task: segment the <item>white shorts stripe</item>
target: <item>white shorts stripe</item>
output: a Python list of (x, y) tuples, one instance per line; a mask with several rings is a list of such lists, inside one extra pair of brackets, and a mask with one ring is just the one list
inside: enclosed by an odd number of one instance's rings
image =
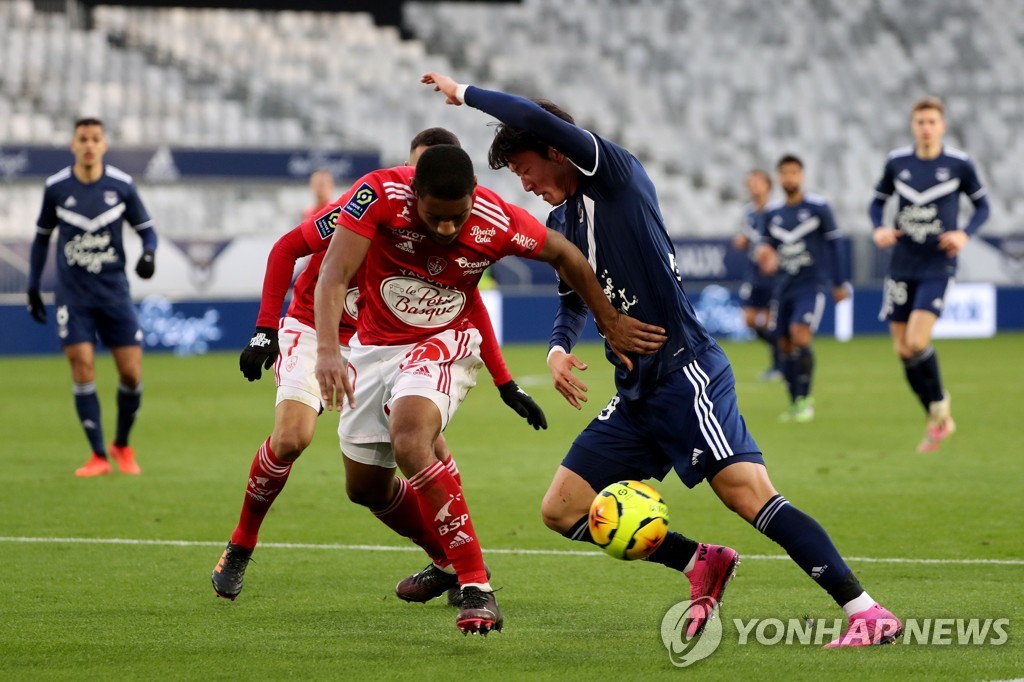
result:
[(710, 416), (707, 402), (702, 399), (704, 391), (704, 385), (693, 371), (694, 362), (683, 368), (684, 373), (694, 389), (694, 411), (697, 417), (699, 427), (716, 460), (720, 460), (728, 456), (718, 439), (718, 434), (709, 427)]
[[(729, 457), (735, 454), (732, 450), (729, 442), (725, 435), (723, 430), (714, 413), (714, 406), (705, 390), (702, 394), (702, 400), (707, 403), (709, 418), (709, 424), (713, 431), (717, 433), (723, 445), (723, 449), (725, 453), (723, 457)], [(696, 361), (691, 365), (698, 376), (702, 379), (702, 383), (705, 388), (710, 385), (710, 379)]]

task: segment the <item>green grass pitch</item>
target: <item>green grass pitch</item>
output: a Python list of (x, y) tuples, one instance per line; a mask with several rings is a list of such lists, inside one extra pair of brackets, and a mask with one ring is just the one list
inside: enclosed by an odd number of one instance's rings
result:
[[(506, 348), (510, 368), (547, 411), (550, 430), (536, 433), (502, 404), (485, 373), (447, 431), (506, 619), (506, 631), (485, 638), (461, 636), (454, 628), (454, 610), (441, 603), (407, 604), (392, 596), (396, 581), (425, 565), (425, 558), (345, 498), (336, 437), (337, 414), (328, 414), (266, 522), (242, 595), (233, 603), (214, 598), (208, 577), (237, 518), (250, 461), (272, 425), (273, 382), (246, 383), (233, 353), (191, 358), (147, 355), (144, 404), (133, 438), (144, 475), (78, 480), (72, 474), (88, 453), (74, 413), (66, 363), (61, 357), (0, 359), (3, 483), (0, 504), (0, 680), (247, 679), (683, 679), (1000, 679), (1024, 676), (1024, 580), (1023, 335), (1002, 335), (991, 340), (936, 342), (960, 431), (936, 455), (915, 454), (924, 420), (885, 338), (817, 342), (817, 419), (811, 424), (779, 424), (775, 417), (786, 408), (783, 385), (756, 382), (768, 355), (760, 344), (726, 344), (737, 375), (740, 405), (780, 492), (824, 524), (871, 594), (905, 618), (1009, 618), (1009, 640), (1000, 646), (910, 645), (826, 652), (815, 646), (739, 644), (734, 618), (836, 618), (841, 611), (773, 544), (724, 507), (705, 484), (690, 492), (672, 475), (656, 486), (667, 499), (674, 528), (692, 537), (735, 547), (745, 558), (724, 602), (724, 642), (712, 656), (685, 670), (673, 667), (660, 640), (660, 620), (668, 608), (689, 595), (684, 577), (661, 566), (612, 560), (553, 534), (540, 523), (539, 504), (555, 468), (575, 435), (612, 395), (610, 371), (598, 346), (582, 347), (591, 401), (580, 414), (559, 399), (547, 380), (542, 346)], [(116, 381), (109, 355), (98, 361), (98, 381), (108, 438), (112, 435)], [(137, 541), (129, 545), (88, 541), (113, 538)]]

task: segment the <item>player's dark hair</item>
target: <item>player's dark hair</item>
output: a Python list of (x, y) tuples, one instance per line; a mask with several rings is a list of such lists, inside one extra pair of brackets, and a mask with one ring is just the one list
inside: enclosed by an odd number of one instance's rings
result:
[[(520, 129), (514, 128), (502, 123), (498, 125), (488, 154), (489, 168), (496, 170), (507, 167), (509, 156), (525, 151), (533, 151), (547, 159), (549, 145), (534, 134)], [(576, 124), (572, 116), (549, 100), (542, 99), (531, 100), (546, 111), (555, 115), (569, 123)]]
[(103, 123), (100, 119), (93, 117), (85, 117), (76, 120), (73, 129), (76, 130), (80, 127), (87, 126), (96, 126), (103, 127)]
[(937, 110), (942, 117), (945, 113), (945, 109), (943, 101), (939, 98), (935, 96), (925, 96), (916, 101), (912, 109), (912, 115), (918, 111), (930, 109)]
[(410, 146), (410, 153), (420, 146), (432, 147), (443, 144), (461, 147), (460, 139), (452, 132), (446, 129), (438, 127), (433, 127), (420, 131), (412, 140)]
[(418, 197), (426, 196), (447, 201), (457, 200), (472, 194), (475, 188), (475, 175), (471, 159), (463, 149), (454, 145), (443, 144), (430, 147), (424, 151), (417, 162), (413, 184), (413, 189)]
[(773, 185), (772, 180), (768, 172), (764, 170), (759, 168), (755, 168), (748, 172), (748, 176), (757, 176), (761, 178), (766, 182), (769, 189), (771, 189)]
[(776, 170), (781, 169), (782, 166), (790, 164), (795, 164), (802, 169), (804, 165), (801, 159), (797, 156), (793, 154), (786, 154), (780, 158), (776, 165)]

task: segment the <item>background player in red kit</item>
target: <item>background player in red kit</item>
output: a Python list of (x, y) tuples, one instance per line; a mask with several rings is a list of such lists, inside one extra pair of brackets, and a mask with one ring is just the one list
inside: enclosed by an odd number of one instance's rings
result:
[[(240, 369), (249, 381), (257, 380), (274, 363), (277, 389), (274, 430), (259, 448), (251, 466), (239, 521), (211, 577), (217, 595), (234, 600), (242, 590), (244, 577), (263, 520), (287, 481), (292, 465), (311, 442), (322, 406), (318, 384), (313, 372), (316, 358), (313, 304), (313, 295), (327, 244), (332, 236), (337, 203), (330, 203), (276, 242), (269, 255), (256, 331), (240, 358)], [(486, 309), (476, 295), (470, 315), (483, 337), (481, 355), (504, 401), (536, 428), (546, 428), (546, 420), (540, 407), (515, 383), (503, 360)], [(423, 547), (433, 560), (399, 596), (410, 601), (427, 601), (454, 587), (445, 570), (450, 565), (438, 541)], [(417, 505), (404, 480), (396, 479), (391, 496), (371, 499), (352, 497), (354, 501), (369, 507), (380, 520), (400, 534), (408, 535), (402, 523), (404, 505)], [(429, 128), (415, 136), (410, 146), (410, 163), (414, 163), (425, 149), (436, 144), (460, 144), (456, 135), (442, 128)], [(342, 353), (347, 354), (349, 340), (355, 330), (355, 301), (358, 291), (352, 287), (348, 299), (349, 303), (338, 327), (338, 340)], [(296, 260), (313, 254), (311, 262), (295, 282), (293, 299), (284, 318), (279, 318)], [(458, 481), (460, 474), (442, 435), (435, 444), (435, 455)], [(450, 602), (457, 603), (458, 590), (449, 593)]]
[[(329, 410), (346, 399), (349, 408), (342, 411), (339, 434), (346, 467), (347, 487), (369, 498), (389, 493), (397, 465), (418, 494), (420, 535), (439, 537), (457, 575), (463, 598), (455, 625), (464, 632), (484, 633), (502, 627), (503, 619), (490, 585), (469, 511), (460, 486), (433, 453), (433, 444), (473, 385), (480, 362), (480, 335), (469, 316), (469, 303), (485, 268), (508, 254), (549, 262), (588, 304), (614, 352), (631, 368), (628, 353), (653, 353), (664, 341), (663, 330), (618, 313), (610, 304), (584, 255), (561, 235), (544, 227), (524, 209), (505, 203), (497, 194), (476, 184), (472, 163), (462, 148), (441, 144), (425, 151), (414, 169), (400, 167), (376, 171), (361, 178), (341, 200), (336, 222), (340, 228), (327, 251), (314, 298), (318, 339), (316, 374)], [(342, 316), (350, 285), (365, 260), (358, 303), (360, 313), (347, 367), (332, 332)]]

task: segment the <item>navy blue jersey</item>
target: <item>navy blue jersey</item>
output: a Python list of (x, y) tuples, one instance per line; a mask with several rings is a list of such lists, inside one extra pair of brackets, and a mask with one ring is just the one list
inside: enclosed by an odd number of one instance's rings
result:
[[(94, 183), (86, 184), (77, 179), (70, 166), (47, 179), (41, 208), (37, 223), (37, 241), (48, 242), (55, 228), (58, 232), (56, 297), (61, 304), (94, 306), (129, 295), (123, 244), (122, 226), (124, 219), (155, 249), (155, 237), (152, 233), (152, 222), (138, 195), (131, 176), (110, 165), (105, 165), (103, 175)], [(30, 289), (41, 274), (42, 266), (30, 273)]]
[(778, 271), (777, 294), (782, 296), (801, 291), (830, 287), (843, 284), (845, 279), (841, 271), (842, 257), (838, 247), (840, 235), (829, 204), (820, 196), (807, 193), (799, 203), (792, 205), (777, 201), (768, 207), (765, 218), (765, 241), (777, 250), (778, 258)]
[[(635, 370), (630, 374), (606, 345), (606, 356), (616, 368), (615, 379), (619, 394), (632, 400), (649, 391), (670, 373), (687, 365), (713, 343), (686, 297), (676, 265), (674, 248), (667, 234), (653, 184), (638, 160), (623, 148), (588, 131), (564, 121), (524, 98), (469, 86), (465, 102), (496, 117), (512, 127), (532, 132), (563, 154), (581, 170), (576, 193), (565, 200), (564, 209), (564, 234), (586, 256), (609, 300), (620, 311), (645, 322), (666, 328), (668, 340), (656, 354), (631, 357)], [(560, 331), (557, 321), (550, 343), (570, 350), (577, 337)], [(577, 294), (560, 296), (560, 307), (584, 308)], [(548, 223), (557, 228), (560, 215)]]
[(762, 274), (756, 256), (758, 247), (764, 242), (765, 226), (765, 218), (767, 211), (767, 206), (759, 210), (753, 203), (748, 203), (744, 208), (744, 223), (741, 233), (748, 239), (747, 256), (748, 260), (745, 278), (753, 287), (771, 287), (774, 282), (774, 277)]
[(875, 189), (877, 209), (873, 206), (872, 215), (876, 227), (881, 225), (882, 206), (894, 192), (900, 197), (893, 227), (901, 232), (894, 249), (891, 265), (891, 277), (897, 280), (943, 278), (955, 275), (957, 260), (938, 248), (938, 234), (957, 229), (960, 194), (966, 194), (978, 208), (966, 230), (970, 235), (977, 230), (988, 214), (985, 190), (969, 157), (959, 150), (943, 147), (937, 158), (925, 160), (916, 155), (914, 146), (894, 150), (889, 154), (883, 174)]

